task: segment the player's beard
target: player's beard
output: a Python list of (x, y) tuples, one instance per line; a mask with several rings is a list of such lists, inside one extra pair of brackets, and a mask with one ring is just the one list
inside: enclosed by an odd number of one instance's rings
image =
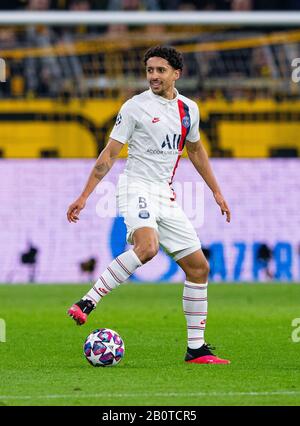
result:
[(168, 92), (171, 88), (171, 86), (168, 86), (162, 82), (160, 82), (160, 83), (157, 87), (153, 87), (153, 83), (152, 85), (150, 81), (150, 87), (153, 93), (156, 95), (163, 97), (167, 97), (167, 94)]
[(160, 82), (159, 85), (156, 86), (155, 84), (150, 82), (150, 86), (152, 91), (153, 91), (153, 93), (157, 95), (162, 96), (162, 95), (164, 92), (164, 88), (163, 83)]

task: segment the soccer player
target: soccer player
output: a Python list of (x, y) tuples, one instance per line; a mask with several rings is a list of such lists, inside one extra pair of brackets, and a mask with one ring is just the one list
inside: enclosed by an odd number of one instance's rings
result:
[(191, 223), (175, 199), (172, 183), (184, 146), (186, 146), (189, 158), (212, 192), (216, 202), (220, 207), (222, 214), (226, 214), (227, 222), (230, 222), (230, 211), (212, 171), (207, 155), (200, 141), (199, 128), (199, 111), (196, 103), (178, 93), (174, 83), (180, 78), (183, 67), (182, 55), (172, 47), (156, 46), (148, 50), (144, 57), (147, 79), (150, 86), (149, 90), (133, 97), (123, 104), (117, 118), (106, 147), (99, 156), (80, 196), (69, 207), (67, 214), (68, 221), (76, 223), (79, 219), (79, 213), (85, 206), (87, 198), (111, 168), (124, 144), (128, 142), (128, 157), (124, 173), (119, 176), (117, 195), (118, 208), (125, 221), (127, 229), (127, 241), (134, 247), (113, 260), (87, 294), (68, 310), (68, 314), (80, 325), (85, 323), (88, 316), (101, 299), (122, 283), (141, 266), (152, 259), (157, 253), (160, 245), (168, 252), (183, 270), (186, 276), (183, 293), (183, 308), (186, 319), (188, 343), (185, 361), (189, 363), (208, 364), (229, 364), (228, 360), (221, 359), (212, 353), (211, 348), (205, 341), (204, 335), (207, 313), (207, 291), (209, 267), (201, 248), (199, 239)]

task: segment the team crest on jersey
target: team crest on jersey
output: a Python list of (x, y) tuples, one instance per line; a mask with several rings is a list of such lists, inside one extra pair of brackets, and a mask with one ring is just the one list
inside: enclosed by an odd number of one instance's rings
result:
[(122, 116), (120, 112), (117, 116), (115, 124), (117, 126), (121, 123), (122, 119)]
[(190, 117), (188, 116), (184, 116), (182, 119), (182, 124), (185, 128), (189, 128), (190, 126)]
[(145, 210), (141, 210), (139, 213), (139, 217), (143, 219), (147, 219), (151, 216), (150, 215), (149, 211)]

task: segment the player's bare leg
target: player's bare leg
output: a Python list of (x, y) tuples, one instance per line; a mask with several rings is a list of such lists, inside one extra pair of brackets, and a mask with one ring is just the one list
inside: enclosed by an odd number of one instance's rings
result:
[(186, 280), (191, 282), (200, 284), (207, 283), (208, 279), (209, 271), (209, 265), (202, 251), (200, 249), (177, 261), (178, 265), (183, 269), (186, 275)]
[(136, 230), (133, 235), (134, 249), (133, 249), (136, 254), (143, 264), (147, 262), (153, 258), (158, 253), (159, 247), (158, 235), (155, 229), (148, 227), (144, 227)]
[(68, 310), (68, 314), (73, 318), (78, 325), (82, 325), (87, 321), (87, 317), (101, 299), (128, 279), (131, 274), (135, 272), (136, 269), (152, 259), (158, 252), (159, 246), (157, 233), (155, 229), (148, 227), (144, 227), (136, 230), (133, 235), (134, 248), (118, 256), (105, 270), (95, 284), (81, 300), (72, 305), (72, 307)]
[(183, 300), (183, 308), (187, 323), (188, 345), (185, 361), (190, 363), (205, 364), (229, 364), (230, 361), (218, 358), (211, 351), (211, 347), (205, 343), (204, 334), (206, 325), (207, 311), (207, 289), (208, 283), (209, 265), (201, 249), (177, 261), (179, 265), (184, 271), (186, 275), (186, 280), (184, 285)]

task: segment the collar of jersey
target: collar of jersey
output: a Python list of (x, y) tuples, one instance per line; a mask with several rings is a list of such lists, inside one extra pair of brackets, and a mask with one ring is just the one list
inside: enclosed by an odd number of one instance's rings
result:
[(177, 102), (179, 93), (175, 87), (174, 89), (176, 95), (175, 98), (174, 98), (170, 100), (158, 95), (155, 95), (152, 91), (150, 87), (149, 91), (151, 96), (152, 97), (158, 101), (163, 104), (170, 104), (176, 102)]

